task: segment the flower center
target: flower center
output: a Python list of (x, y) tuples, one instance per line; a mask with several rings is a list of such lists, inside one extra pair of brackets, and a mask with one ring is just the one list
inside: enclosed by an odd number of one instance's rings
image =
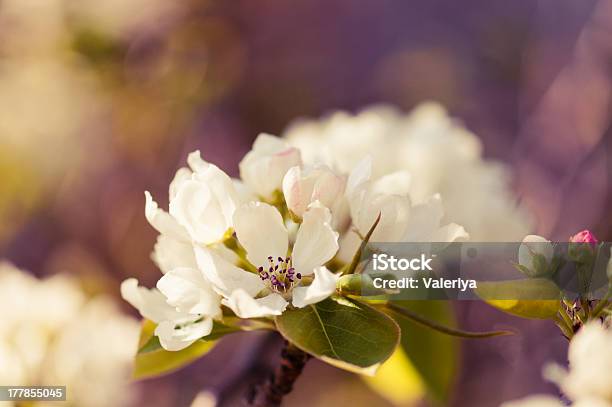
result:
[(295, 273), (295, 270), (292, 266), (291, 258), (289, 257), (285, 258), (279, 257), (275, 260), (272, 256), (268, 256), (268, 267), (261, 266), (258, 270), (260, 278), (263, 280), (270, 289), (281, 294), (284, 294), (291, 291), (291, 290), (298, 282), (302, 277), (300, 273)]

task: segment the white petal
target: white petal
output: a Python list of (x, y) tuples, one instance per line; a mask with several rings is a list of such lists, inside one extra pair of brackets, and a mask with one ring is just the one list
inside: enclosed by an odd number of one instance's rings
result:
[(178, 240), (188, 241), (189, 237), (185, 229), (171, 216), (166, 212), (158, 208), (158, 204), (153, 199), (150, 193), (146, 190), (145, 195), (146, 199), (145, 210), (145, 216), (149, 223), (159, 232), (172, 237)]
[(138, 310), (143, 317), (157, 323), (166, 320), (176, 320), (184, 316), (175, 311), (175, 309), (166, 303), (166, 299), (163, 294), (156, 289), (150, 289), (138, 286), (138, 280), (131, 278), (124, 281), (121, 285), (121, 297)]
[(192, 178), (193, 174), (191, 170), (185, 167), (182, 167), (177, 171), (173, 180), (170, 184), (169, 189), (169, 196), (170, 202), (175, 196), (182, 183)]
[(380, 213), (380, 220), (369, 241), (376, 242), (388, 242), (399, 241), (405, 233), (409, 220), (411, 209), (411, 204), (408, 196), (390, 195), (386, 194), (373, 196), (367, 193), (361, 198), (361, 202), (352, 202), (351, 211), (353, 222), (363, 237), (371, 228)]
[(301, 158), (299, 150), (290, 146), (281, 139), (267, 134), (260, 134), (255, 141), (253, 148), (243, 159), (239, 164), (240, 176), (247, 186), (256, 193), (267, 199), (272, 198), (275, 191), (281, 189), (282, 181), (287, 171), (292, 167), (301, 164)]
[(385, 194), (406, 195), (409, 193), (412, 180), (412, 176), (406, 171), (399, 171), (384, 176), (372, 183), (372, 192), (378, 194)]
[(201, 244), (210, 244), (218, 241), (222, 239), (227, 231), (231, 226), (224, 214), (222, 206), (206, 183), (193, 180), (189, 180), (182, 183), (175, 197), (170, 203), (170, 212), (185, 229), (187, 229), (192, 239)]
[(256, 295), (265, 288), (264, 284), (256, 274), (249, 272), (235, 266), (221, 257), (213, 251), (207, 248), (198, 247), (194, 249), (199, 268), (204, 275), (223, 296), (228, 297), (232, 292), (242, 289), (252, 296)]
[(407, 227), (407, 230), (403, 240), (409, 242), (420, 242), (429, 240), (431, 235), (439, 228), (444, 212), (440, 195), (436, 194), (428, 199), (426, 202), (413, 206), (411, 212)]
[(349, 195), (353, 193), (358, 187), (362, 185), (370, 179), (372, 171), (372, 160), (371, 156), (367, 156), (360, 161), (359, 161), (351, 172), (348, 179), (347, 184), (346, 190)]
[(293, 259), (293, 265), (297, 271), (305, 275), (311, 274), (315, 268), (324, 264), (332, 258), (338, 250), (338, 233), (331, 228), (331, 213), (328, 209), (315, 202), (304, 215), (303, 221), (299, 228), (294, 246), (292, 255)]
[(189, 243), (177, 240), (167, 235), (160, 234), (157, 239), (152, 256), (151, 254), (152, 259), (164, 274), (173, 269), (180, 267), (198, 268), (197, 267), (193, 250), (193, 246)]
[(239, 179), (232, 178), (232, 182), (237, 195), (238, 200), (237, 204), (239, 205), (248, 203), (253, 201), (257, 201), (256, 195)]
[(431, 238), (431, 242), (447, 242), (464, 241), (469, 239), (469, 235), (463, 227), (455, 223), (451, 223), (441, 227), (436, 230), (433, 234)]
[(255, 267), (266, 266), (268, 263), (267, 257), (271, 256), (275, 259), (278, 257), (285, 257), (288, 249), (288, 233), (281, 216), (277, 209), (270, 205), (259, 202), (252, 202), (239, 208), (234, 215), (234, 226), (239, 242), (246, 249), (248, 259)]
[(219, 295), (214, 292), (211, 285), (198, 270), (189, 268), (179, 268), (171, 271), (164, 275), (157, 283), (157, 287), (161, 293), (165, 295), (169, 305), (175, 307), (179, 312), (183, 312), (191, 314), (201, 314), (212, 317), (220, 317), (221, 313)]
[(500, 407), (564, 407), (564, 404), (558, 399), (552, 396), (548, 395), (536, 395), (534, 396), (530, 396), (526, 398), (503, 403), (502, 403)]
[(211, 318), (205, 318), (199, 322), (189, 323), (178, 326), (173, 321), (164, 321), (157, 325), (154, 333), (159, 339), (161, 345), (165, 350), (172, 351), (178, 351), (186, 348), (197, 340), (210, 334), (212, 330), (213, 323)]
[(316, 303), (321, 301), (333, 294), (336, 289), (336, 285), (340, 277), (340, 274), (334, 274), (324, 267), (319, 267), (314, 270), (314, 279), (311, 285), (306, 287), (300, 286), (293, 289), (293, 298), (292, 302), (294, 306), (301, 308), (307, 305)]
[(227, 223), (231, 223), (233, 215), (240, 201), (238, 194), (235, 188), (236, 183), (223, 171), (216, 166), (201, 160), (201, 167), (194, 175), (195, 180), (205, 183), (210, 189), (211, 193), (219, 204)]
[(282, 314), (288, 304), (281, 295), (274, 293), (266, 296), (262, 298), (256, 299), (243, 290), (238, 290), (233, 292), (229, 298), (223, 300), (223, 304), (229, 307), (239, 318), (255, 318)]

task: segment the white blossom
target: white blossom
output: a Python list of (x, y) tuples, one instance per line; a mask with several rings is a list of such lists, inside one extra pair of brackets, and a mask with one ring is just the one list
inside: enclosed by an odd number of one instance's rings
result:
[(133, 356), (136, 351), (139, 327), (137, 321), (121, 314), (112, 300), (104, 295), (88, 298), (73, 279), (65, 275), (57, 275), (44, 279), (38, 279), (8, 263), (0, 262), (0, 308), (11, 311), (3, 313), (0, 329), (0, 383), (18, 386), (37, 386), (66, 385), (69, 390), (67, 394), (69, 404), (87, 407), (124, 406), (129, 404), (132, 393), (126, 385), (129, 378)]
[(404, 185), (415, 205), (424, 202), (438, 192), (443, 197), (444, 222), (454, 221), (464, 226), (474, 241), (509, 241), (524, 237), (531, 229), (531, 219), (524, 209), (518, 208), (510, 187), (510, 171), (501, 163), (482, 159), (482, 147), (478, 138), (450, 117), (440, 105), (432, 103), (423, 103), (406, 116), (388, 106), (377, 106), (366, 109), (355, 115), (343, 112), (335, 113), (321, 120), (299, 120), (289, 127), (282, 136), (291, 144), (299, 148), (306, 163), (323, 163), (342, 172), (350, 172), (367, 154), (372, 157), (375, 171), (372, 175), (373, 179), (402, 170), (407, 171), (411, 176)]
[[(175, 351), (183, 349), (202, 337), (208, 335), (212, 331), (213, 319), (220, 316), (220, 302), (218, 297), (212, 290), (209, 284), (197, 270), (183, 269), (176, 269), (167, 273), (158, 281), (158, 288), (150, 289), (138, 285), (138, 281), (133, 278), (125, 280), (121, 286), (122, 297), (139, 311), (141, 315), (157, 324), (154, 334), (158, 337), (163, 348), (170, 351)], [(185, 292), (193, 295), (182, 297)]]
[(233, 214), (240, 201), (235, 185), (231, 178), (216, 166), (201, 159), (199, 151), (189, 154), (188, 161), (191, 170), (182, 167), (176, 174), (169, 191), (169, 213), (161, 210), (153, 199), (150, 193), (146, 192), (146, 201), (145, 214), (150, 224), (162, 234), (179, 241), (203, 244), (211, 244), (221, 241), (231, 231)]
[(558, 383), (565, 394), (573, 400), (578, 400), (589, 397), (605, 400), (612, 405), (612, 329), (606, 328), (599, 322), (592, 322), (583, 326), (571, 341), (568, 353), (569, 371), (556, 378)]
[[(250, 272), (228, 262), (207, 248), (196, 248), (196, 256), (200, 268), (219, 293), (224, 297), (223, 304), (229, 307), (241, 318), (251, 318), (275, 315), (279, 315), (286, 309), (291, 299), (294, 306), (301, 307), (318, 302), (326, 298), (334, 292), (339, 277), (325, 268), (324, 264), (334, 256), (338, 249), (338, 233), (331, 228), (331, 212), (317, 202), (313, 203), (305, 213), (296, 235), (295, 242), (290, 249), (288, 231), (278, 210), (272, 206), (262, 202), (253, 202), (238, 209), (234, 217), (235, 228), (238, 241), (245, 250), (247, 261), (257, 269), (257, 273)], [(304, 281), (314, 275), (311, 285), (306, 285)]]
[[(571, 407), (612, 407), (612, 329), (597, 321), (591, 321), (583, 326), (571, 340), (568, 351), (569, 369), (567, 370), (557, 365), (549, 365), (544, 369), (544, 374), (548, 379), (557, 383), (563, 392), (572, 402)], [(519, 400), (505, 403), (500, 407), (546, 407), (565, 406), (559, 400), (550, 396), (538, 395)]]

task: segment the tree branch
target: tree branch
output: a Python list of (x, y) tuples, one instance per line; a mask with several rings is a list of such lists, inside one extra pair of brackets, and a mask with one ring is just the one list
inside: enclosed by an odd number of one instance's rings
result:
[(283, 397), (291, 392), (294, 384), (302, 372), (305, 365), (311, 356), (288, 342), (286, 340), (281, 353), (280, 363), (270, 375), (265, 383), (254, 388), (247, 401), (250, 406), (255, 407), (275, 407), (280, 406)]

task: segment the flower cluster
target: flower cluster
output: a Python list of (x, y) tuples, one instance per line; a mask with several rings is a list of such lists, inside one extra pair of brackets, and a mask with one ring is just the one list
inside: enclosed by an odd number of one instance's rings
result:
[(222, 321), (227, 314), (243, 319), (279, 316), (288, 308), (300, 308), (322, 301), (335, 293), (340, 275), (357, 251), (365, 235), (372, 231), (371, 242), (398, 241), (452, 241), (469, 237), (463, 228), (456, 224), (442, 224), (444, 213), (440, 194), (414, 205), (409, 194), (410, 174), (405, 171), (393, 172), (378, 178), (373, 178), (372, 161), (366, 154), (348, 172), (320, 163), (304, 162), (299, 149), (274, 136), (262, 134), (256, 138), (252, 150), (239, 162), (240, 179), (233, 179), (216, 166), (203, 160), (197, 151), (189, 155), (186, 167), (178, 170), (169, 188), (169, 211), (162, 210), (147, 191), (145, 214), (151, 225), (160, 233), (152, 257), (163, 273), (154, 289), (142, 288), (134, 278), (122, 283), (122, 296), (156, 325), (155, 333), (165, 350), (180, 350), (212, 332), (214, 320)]
[[(612, 329), (598, 322), (591, 322), (583, 327), (571, 341), (568, 353), (569, 365), (568, 371), (556, 365), (550, 365), (545, 370), (545, 376), (559, 385), (564, 394), (571, 400), (574, 407), (612, 407)], [(517, 401), (505, 403), (501, 407), (561, 407), (566, 405), (556, 398), (551, 396), (538, 395)]]
[(59, 274), (41, 281), (7, 263), (0, 262), (0, 307), (8, 312), (3, 313), (0, 329), (0, 383), (18, 386), (49, 386), (63, 384), (69, 389), (67, 395), (69, 404), (88, 407), (124, 406), (129, 404), (131, 396), (126, 384), (130, 371), (139, 329), (136, 321), (121, 314), (111, 299), (104, 296), (97, 296), (89, 300), (73, 279)]
[(321, 162), (335, 166), (343, 171), (350, 171), (367, 153), (372, 155), (377, 177), (406, 169), (412, 177), (402, 183), (416, 203), (426, 202), (434, 193), (440, 193), (444, 198), (444, 209), (447, 218), (459, 223), (469, 230), (472, 240), (481, 242), (492, 241), (508, 242), (520, 239), (532, 230), (532, 219), (524, 209), (518, 207), (516, 199), (511, 191), (509, 170), (499, 162), (482, 159), (482, 147), (479, 138), (449, 116), (443, 107), (435, 103), (423, 103), (406, 115), (389, 106), (372, 106), (355, 115), (340, 111), (320, 120), (299, 120), (287, 129), (283, 136), (290, 144), (300, 148), (307, 162)]

